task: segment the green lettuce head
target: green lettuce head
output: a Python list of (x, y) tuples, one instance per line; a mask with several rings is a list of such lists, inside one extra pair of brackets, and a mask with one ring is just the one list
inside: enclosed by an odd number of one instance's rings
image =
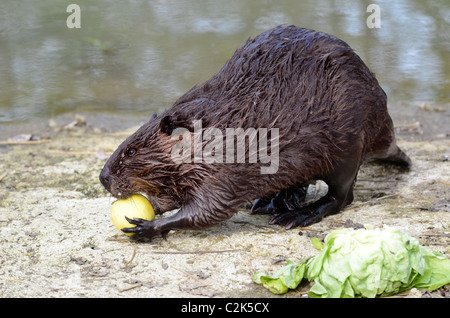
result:
[[(271, 289), (267, 282), (278, 287), (274, 290), (285, 292), (293, 286), (292, 281), (299, 282), (304, 278), (315, 283), (309, 291), (309, 297), (371, 297), (392, 295), (413, 288), (434, 290), (450, 282), (450, 260), (437, 253), (433, 253), (419, 244), (417, 240), (398, 230), (390, 228), (380, 229), (363, 230), (343, 229), (333, 231), (326, 237), (319, 254), (298, 265), (303, 270), (296, 270), (292, 262), (288, 263), (289, 271), (279, 270), (276, 274), (283, 273), (282, 277), (270, 276), (261, 272), (255, 274), (255, 281)], [(286, 277), (290, 273), (299, 273), (303, 276)], [(290, 286), (282, 287), (282, 281), (288, 281)], [(314, 245), (318, 247), (317, 240)]]

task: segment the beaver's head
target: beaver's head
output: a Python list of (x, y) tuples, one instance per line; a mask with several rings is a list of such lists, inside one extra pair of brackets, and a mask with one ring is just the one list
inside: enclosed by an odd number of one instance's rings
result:
[(138, 193), (144, 194), (154, 206), (156, 213), (162, 213), (180, 207), (182, 199), (179, 194), (177, 188), (179, 182), (177, 175), (180, 165), (173, 162), (170, 156), (170, 151), (173, 145), (170, 134), (173, 129), (173, 123), (163, 117), (162, 119), (154, 115), (151, 119), (123, 142), (112, 155), (106, 163), (100, 174), (99, 178), (104, 187), (116, 198), (125, 198), (133, 194)]

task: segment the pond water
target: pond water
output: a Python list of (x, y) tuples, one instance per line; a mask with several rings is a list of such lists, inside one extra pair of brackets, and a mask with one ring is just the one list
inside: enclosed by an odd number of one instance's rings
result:
[[(61, 1), (46, 0), (32, 1), (3, 1), (0, 7), (0, 125), (52, 117), (60, 114), (83, 112), (118, 114), (134, 114), (148, 116), (170, 106), (181, 95), (197, 83), (203, 82), (219, 70), (224, 63), (245, 40), (279, 24), (293, 24), (333, 34), (350, 44), (376, 75), (392, 102), (399, 101), (412, 108), (422, 103), (436, 103), (448, 106), (450, 99), (450, 4), (448, 0), (414, 0), (376, 1), (380, 9), (381, 28), (368, 28), (366, 21), (371, 12), (366, 12), (370, 1), (326, 0), (273, 0), (173, 0), (85, 1), (81, 0)], [(80, 28), (68, 28), (66, 22), (70, 14), (66, 10), (70, 2), (80, 6)]]

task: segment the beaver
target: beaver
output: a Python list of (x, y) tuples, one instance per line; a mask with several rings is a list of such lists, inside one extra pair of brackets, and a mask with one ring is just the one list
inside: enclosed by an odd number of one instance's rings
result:
[[(179, 208), (173, 215), (149, 221), (141, 219), (126, 219), (135, 226), (122, 231), (135, 234), (134, 238), (151, 238), (157, 235), (165, 236), (172, 229), (202, 229), (216, 225), (232, 216), (248, 202), (255, 202), (250, 213), (272, 213), (271, 224), (278, 224), (288, 229), (312, 224), (340, 211), (353, 201), (353, 190), (360, 165), (369, 160), (382, 160), (409, 167), (412, 161), (396, 144), (392, 121), (387, 109), (387, 97), (374, 75), (348, 44), (332, 35), (296, 26), (279, 26), (246, 41), (223, 66), (221, 70), (204, 83), (196, 85), (176, 101), (172, 107), (154, 116), (121, 144), (108, 160), (100, 174), (100, 181), (114, 197), (124, 198), (136, 193), (144, 193), (159, 214)], [(253, 141), (266, 132), (268, 143), (278, 146), (270, 149), (278, 158), (272, 173), (263, 173), (261, 167), (267, 167), (267, 160), (251, 161), (250, 134), (246, 136), (244, 162), (237, 160), (233, 142), (224, 141), (229, 128), (254, 129)], [(224, 142), (234, 161), (217, 160), (212, 162), (195, 158), (196, 149), (187, 150), (185, 160), (175, 160), (173, 155), (181, 140), (193, 141), (199, 133), (215, 128), (215, 138), (200, 138), (200, 150), (205, 150), (214, 141)], [(328, 186), (328, 193), (313, 203), (305, 204), (306, 187), (315, 180), (323, 180)], [(211, 150), (221, 154), (219, 146)], [(172, 137), (179, 128), (183, 133)]]

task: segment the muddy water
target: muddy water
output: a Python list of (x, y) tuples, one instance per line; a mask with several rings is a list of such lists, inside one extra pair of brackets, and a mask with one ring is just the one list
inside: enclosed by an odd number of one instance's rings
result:
[(69, 3), (46, 0), (34, 1), (19, 0), (2, 3), (0, 11), (0, 129), (25, 121), (31, 122), (67, 113), (113, 114), (132, 114), (148, 116), (170, 106), (174, 100), (194, 85), (207, 79), (218, 70), (231, 55), (247, 39), (279, 24), (293, 24), (334, 34), (349, 43), (376, 74), (381, 84), (388, 94), (393, 108), (399, 103), (412, 111), (424, 103), (436, 104), (447, 109), (450, 101), (450, 3), (444, 0), (413, 1), (409, 0), (377, 1), (380, 11), (380, 28), (369, 28), (367, 24), (369, 2), (320, 0), (308, 1), (287, 0), (211, 1), (168, 0), (150, 1), (72, 1), (80, 6), (80, 28), (69, 28), (66, 21), (72, 12), (65, 12)]

